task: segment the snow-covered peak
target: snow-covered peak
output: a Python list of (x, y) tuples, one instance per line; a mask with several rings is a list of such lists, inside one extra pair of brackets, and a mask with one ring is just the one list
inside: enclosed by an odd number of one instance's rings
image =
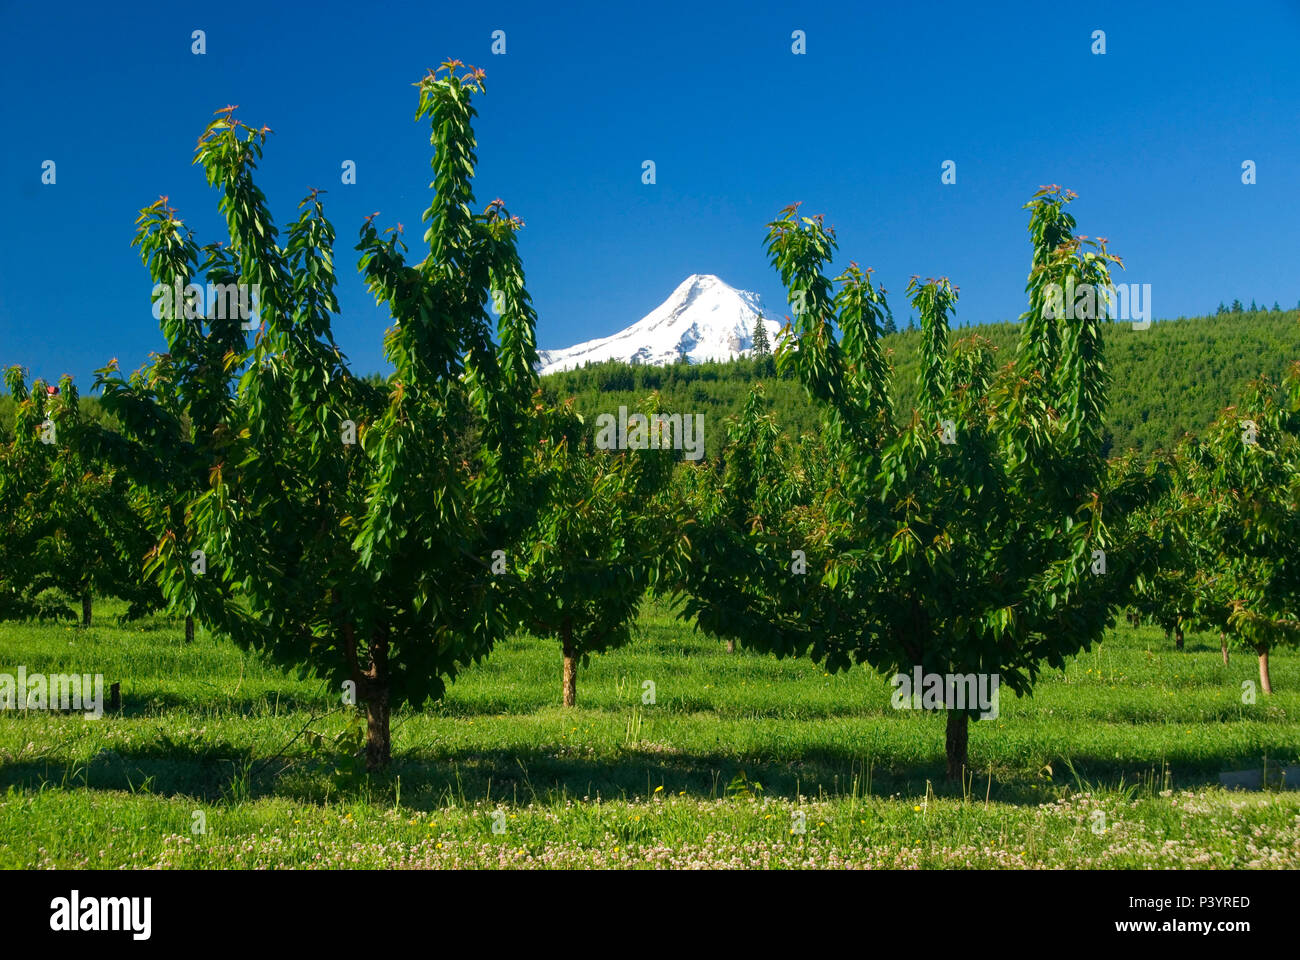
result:
[[(612, 360), (659, 365), (673, 363), (683, 358), (694, 363), (710, 360), (727, 360), (748, 354), (752, 346), (752, 335), (756, 318), (765, 315), (761, 301), (756, 294), (735, 289), (713, 274), (692, 274), (680, 283), (663, 303), (634, 324), (611, 336), (552, 351), (539, 351), (542, 374), (575, 368), (589, 362)], [(780, 324), (768, 318), (764, 320), (770, 343), (775, 345)]]

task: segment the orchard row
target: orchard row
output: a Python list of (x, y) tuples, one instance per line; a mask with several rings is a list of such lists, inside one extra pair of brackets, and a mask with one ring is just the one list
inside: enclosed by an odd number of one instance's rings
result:
[[(1177, 455), (1154, 461), (1106, 457), (1103, 424), (1108, 382), (1099, 312), (1058, 310), (1061, 290), (1112, 288), (1107, 244), (1076, 234), (1071, 192), (1044, 186), (1029, 201), (1030, 274), (1018, 348), (1005, 364), (980, 337), (949, 341), (959, 291), (946, 278), (911, 281), (907, 295), (920, 318), (923, 344), (918, 399), (910, 416), (895, 416), (897, 384), (881, 339), (890, 317), (883, 292), (855, 262), (831, 278), (835, 232), (790, 206), (768, 225), (766, 249), (796, 309), (775, 354), (778, 371), (799, 381), (822, 414), (822, 431), (790, 443), (755, 388), (716, 458), (681, 458), (680, 443), (624, 444), (626, 411), (603, 439), (565, 402), (547, 402), (538, 387), (534, 316), (514, 238), (521, 224), (498, 200), (474, 214), (473, 97), (484, 90), (483, 73), (451, 61), (421, 81), (417, 117), (431, 122), (434, 174), (423, 258), (410, 264), (400, 233), (363, 222), (356, 248), (366, 285), (395, 320), (384, 341), (394, 372), (385, 384), (354, 375), (334, 340), (334, 231), (314, 190), (282, 236), (253, 177), (268, 134), (221, 110), (199, 140), (196, 159), (219, 194), (228, 238), (201, 246), (164, 198), (142, 211), (135, 242), (157, 292), (204, 284), (256, 288), (261, 328), (250, 342), (238, 311), (189, 311), (181, 295), (154, 300), (168, 349), (128, 376), (109, 365), (96, 381), (113, 428), (81, 415), (73, 383), (27, 385), (17, 368), (6, 375), (16, 406), (14, 437), (0, 448), (0, 619), (56, 614), (59, 598), (109, 594), (130, 600), (132, 615), (165, 608), (280, 663), (349, 685), (367, 718), (367, 764), (376, 770), (390, 761), (389, 711), (440, 697), (459, 672), (519, 629), (555, 638), (563, 650), (563, 702), (576, 703), (578, 667), (586, 657), (627, 643), (641, 601), (651, 591), (674, 597), (681, 617), (721, 640), (782, 656), (809, 656), (833, 672), (861, 664), (887, 674), (984, 675), (1025, 696), (1039, 674), (1099, 640), (1121, 610), (1132, 607), (1170, 626), (1200, 621), (1259, 656), (1265, 694), (1268, 650), (1300, 637), (1300, 365), (1281, 386), (1263, 380)], [(949, 777), (964, 775), (971, 708), (945, 710)], [(673, 417), (652, 394), (634, 417), (639, 425)]]

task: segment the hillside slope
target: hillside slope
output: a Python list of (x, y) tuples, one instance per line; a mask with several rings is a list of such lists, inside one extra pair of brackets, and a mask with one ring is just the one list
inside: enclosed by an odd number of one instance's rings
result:
[[(1242, 385), (1263, 373), (1278, 380), (1289, 365), (1300, 360), (1300, 311), (1237, 313), (1154, 322), (1148, 330), (1135, 330), (1127, 323), (1108, 324), (1105, 334), (1107, 362), (1111, 376), (1107, 424), (1116, 452), (1131, 448), (1144, 453), (1173, 446), (1184, 432), (1199, 432), (1222, 408), (1233, 401)], [(818, 416), (799, 387), (755, 366), (762, 362), (742, 359), (727, 363), (678, 364), (656, 367), (607, 362), (543, 377), (543, 388), (551, 397), (572, 396), (584, 417), (617, 410), (620, 404), (632, 405), (651, 390), (659, 390), (669, 410), (706, 415), (706, 453), (712, 453), (723, 435), (723, 418), (738, 411), (754, 379), (764, 380), (768, 398), (783, 428), (793, 435), (818, 430)], [(896, 404), (900, 416), (910, 413), (915, 398), (920, 331), (906, 330), (884, 338), (895, 372)], [(977, 334), (992, 342), (999, 364), (1012, 360), (1019, 328), (1011, 323), (958, 328), (953, 339)]]

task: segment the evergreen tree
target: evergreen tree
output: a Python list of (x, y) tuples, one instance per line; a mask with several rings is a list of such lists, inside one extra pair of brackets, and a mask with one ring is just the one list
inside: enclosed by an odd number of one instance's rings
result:
[(771, 343), (766, 328), (764, 318), (760, 315), (755, 319), (752, 335), (752, 357), (757, 358), (771, 355)]
[(1258, 311), (1258, 308), (1255, 300), (1253, 298), (1248, 312), (1254, 313)]
[(1231, 312), (1236, 313), (1243, 313), (1243, 305), (1239, 299), (1234, 299), (1233, 304), (1232, 302)]
[(1227, 312), (1227, 309), (1224, 303), (1221, 301), (1216, 312), (1216, 315), (1221, 315)]
[(882, 335), (889, 335), (897, 332), (897, 326), (892, 314), (892, 310), (884, 297), (887, 292), (883, 287), (880, 291), (885, 308), (885, 320), (882, 327)]

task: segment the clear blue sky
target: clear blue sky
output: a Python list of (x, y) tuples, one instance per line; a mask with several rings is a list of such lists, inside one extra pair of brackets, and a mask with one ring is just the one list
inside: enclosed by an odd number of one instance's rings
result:
[[(1223, 3), (665, 3), (571, 6), (527, 4), (261, 3), (0, 4), (0, 120), (6, 137), (0, 159), (0, 365), (18, 363), (47, 378), (71, 372), (82, 384), (112, 356), (130, 371), (163, 344), (150, 308), (150, 281), (130, 243), (138, 210), (165, 193), (204, 243), (223, 237), (214, 195), (191, 160), (194, 143), (215, 109), (234, 102), (245, 122), (274, 128), (259, 181), (283, 227), (309, 187), (321, 187), (338, 234), (339, 339), (359, 373), (382, 369), (381, 335), (388, 322), (359, 281), (353, 244), (363, 216), (379, 210), (385, 227), (402, 221), (417, 261), (429, 175), (428, 127), (413, 122), (416, 79), (449, 56), (486, 68), (489, 92), (479, 100), (479, 206), (500, 195), (528, 223), (520, 242), (544, 349), (607, 334), (642, 317), (691, 272), (709, 273), (761, 294), (773, 313), (787, 308), (761, 247), (764, 225), (783, 206), (797, 200), (838, 227), (842, 257), (875, 267), (904, 323), (902, 293), (909, 275), (948, 275), (960, 286), (959, 323), (1014, 319), (1023, 308), (1028, 255), (1024, 203), (1040, 183), (1061, 183), (1081, 194), (1073, 207), (1083, 234), (1106, 236), (1129, 266), (1123, 280), (1151, 283), (1156, 318), (1203, 313), (1234, 297), (1295, 307), (1300, 292), (1300, 0)], [(357, 163), (357, 185), (339, 183), (343, 160)], [(507, 53), (491, 55), (491, 32), (506, 31)], [(657, 163), (657, 184), (641, 184), (642, 160)], [(1241, 184), (1243, 160), (1257, 163), (1257, 185)], [(194, 29), (206, 30), (206, 55), (190, 53)], [(807, 55), (790, 52), (794, 29), (806, 31)], [(957, 184), (939, 182), (944, 160), (957, 163)], [(44, 160), (57, 163), (57, 184), (41, 185)], [(1106, 31), (1107, 54), (1090, 53), (1095, 29)]]

